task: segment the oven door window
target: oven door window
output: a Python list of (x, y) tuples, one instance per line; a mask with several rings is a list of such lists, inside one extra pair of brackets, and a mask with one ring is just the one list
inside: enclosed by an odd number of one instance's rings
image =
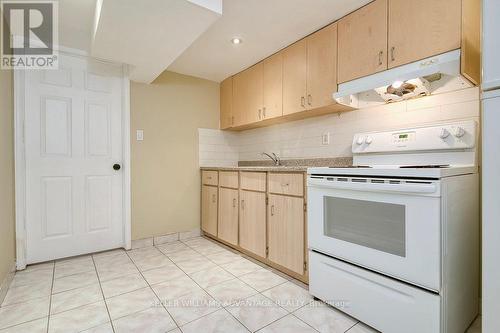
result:
[(406, 226), (405, 213), (405, 206), (396, 204), (332, 197), (325, 196), (324, 199), (324, 234), (329, 237), (399, 256), (406, 257), (405, 230)]

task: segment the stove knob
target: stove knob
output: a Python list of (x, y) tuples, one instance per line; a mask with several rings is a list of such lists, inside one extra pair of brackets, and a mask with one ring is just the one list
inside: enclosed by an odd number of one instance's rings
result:
[(369, 136), (368, 135), (365, 139), (365, 143), (369, 145), (373, 142), (373, 138)]
[(443, 140), (447, 138), (448, 136), (449, 138), (450, 133), (447, 129), (443, 128), (444, 129), (441, 129), (440, 135), (439, 135), (442, 140), (443, 138)]
[(453, 129), (453, 135), (458, 138), (460, 138), (464, 136), (466, 132), (465, 132), (464, 128), (460, 127), (457, 127)]
[(356, 142), (357, 145), (362, 145), (364, 143), (365, 139), (362, 137), (358, 137), (357, 141)]

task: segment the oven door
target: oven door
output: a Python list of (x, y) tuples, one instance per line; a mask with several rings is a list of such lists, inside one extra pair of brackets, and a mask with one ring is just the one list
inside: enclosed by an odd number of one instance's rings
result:
[(308, 234), (309, 248), (356, 265), (411, 283), (436, 292), (440, 291), (441, 212), (440, 181), (414, 180), (399, 180), (360, 178), (347, 178), (308, 176)]

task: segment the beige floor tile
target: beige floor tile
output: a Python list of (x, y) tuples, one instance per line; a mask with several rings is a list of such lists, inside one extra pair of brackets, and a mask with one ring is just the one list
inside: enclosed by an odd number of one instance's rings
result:
[(133, 313), (148, 309), (158, 304), (158, 299), (151, 289), (148, 287), (141, 289), (135, 291), (110, 298), (106, 300), (111, 318), (114, 320), (118, 318), (126, 316)]
[(95, 270), (95, 266), (91, 257), (86, 257), (83, 259), (75, 261), (63, 262), (56, 262), (55, 269), (55, 279), (61, 278), (67, 276), (76, 274), (90, 271)]
[(26, 302), (40, 297), (47, 296), (51, 294), (52, 282), (51, 280), (47, 281), (38, 282), (31, 284), (14, 287), (9, 288), (2, 304), (3, 306)]
[(122, 265), (133, 264), (132, 260), (129, 257), (123, 250), (112, 255), (111, 255), (100, 257), (94, 257), (94, 261), (97, 268), (97, 270), (104, 269), (111, 267), (119, 266)]
[(237, 279), (235, 279), (210, 287), (206, 288), (206, 291), (217, 300), (222, 303), (223, 306), (227, 306), (241, 300), (257, 294), (257, 291), (252, 288), (241, 281)]
[(226, 251), (225, 249), (217, 245), (211, 244), (209, 245), (204, 245), (196, 247), (193, 247), (194, 250), (199, 253), (203, 255), (215, 254), (218, 253)]
[(227, 307), (227, 310), (242, 323), (252, 332), (256, 331), (285, 316), (289, 313), (271, 300), (260, 294), (256, 295), (240, 301), (233, 305)]
[(97, 302), (103, 299), (103, 298), (100, 286), (97, 284), (93, 284), (95, 285), (88, 286), (52, 295), (51, 306), (51, 315), (76, 308), (93, 303)]
[(232, 252), (226, 250), (225, 252), (221, 252), (212, 254), (208, 254), (206, 257), (210, 260), (219, 265), (227, 264), (238, 260), (243, 258), (241, 256)]
[(156, 247), (152, 246), (148, 247), (140, 248), (128, 251), (127, 252), (128, 256), (133, 260), (146, 258), (149, 257), (160, 255), (161, 253)]
[(173, 253), (189, 249), (189, 247), (185, 244), (181, 242), (177, 241), (173, 242), (159, 245), (156, 246), (160, 251), (167, 255)]
[(94, 271), (90, 271), (88, 272), (82, 273), (64, 277), (59, 279), (55, 279), (54, 282), (52, 293), (57, 293), (90, 285), (95, 284), (99, 284), (96, 272)]
[(226, 311), (223, 308), (217, 311), (194, 321), (181, 327), (184, 333), (197, 333), (201, 332), (208, 333), (221, 333), (223, 332), (240, 333), (238, 332), (245, 333), (249, 331), (240, 323)]
[(163, 307), (155, 307), (126, 316), (113, 321), (114, 328), (116, 333), (134, 333), (138, 332), (159, 333), (164, 333), (176, 328), (177, 326), (168, 313)]
[(0, 333), (47, 333), (48, 317), (44, 317), (46, 318), (39, 319), (18, 325), (8, 328), (0, 330)]
[(112, 255), (120, 254), (121, 253), (125, 253), (125, 251), (123, 248), (120, 248), (116, 249), (111, 249), (113, 250), (104, 251), (92, 254), (92, 255), (94, 259), (106, 257)]
[(183, 261), (180, 261), (176, 263), (179, 268), (183, 270), (186, 274), (191, 274), (200, 271), (210, 269), (218, 266), (206, 258), (198, 258), (200, 259), (195, 259)]
[(236, 276), (239, 276), (253, 272), (262, 268), (261, 266), (255, 264), (247, 259), (242, 258), (240, 259), (220, 266), (232, 274)]
[(114, 333), (113, 330), (111, 323), (112, 322), (106, 322), (108, 323), (101, 324), (97, 326), (86, 330), (79, 333)]
[(259, 333), (316, 333), (318, 332), (303, 322), (292, 315), (289, 315), (273, 323), (259, 331)]
[(185, 273), (175, 265), (171, 266), (165, 266), (149, 270), (142, 272), (143, 275), (147, 282), (151, 285), (179, 278), (186, 277), (188, 276)]
[(135, 273), (127, 275), (114, 279), (105, 281), (101, 283), (102, 290), (106, 298), (109, 298), (136, 290), (144, 288), (148, 286), (147, 282), (144, 279), (139, 273)]
[(266, 269), (261, 269), (241, 276), (238, 278), (256, 290), (261, 292), (281, 284), (287, 282), (287, 280), (272, 272)]
[(231, 280), (235, 278), (234, 276), (223, 269), (219, 267), (215, 267), (210, 269), (202, 271), (197, 272), (190, 274), (190, 277), (203, 288), (219, 284), (223, 282)]
[[(29, 272), (41, 269), (53, 269), (55, 264), (54, 260), (49, 262), (46, 262), (37, 264), (29, 265), (22, 271), (20, 272)], [(18, 273), (20, 273), (19, 271)]]
[(186, 249), (177, 252), (173, 252), (166, 255), (170, 258), (168, 259), (172, 260), (175, 264), (176, 263), (189, 260), (207, 260), (204, 256), (197, 252), (191, 249)]
[(191, 279), (186, 275), (185, 275), (178, 278), (163, 282), (158, 284), (152, 285), (153, 290), (158, 296), (162, 302), (168, 300), (172, 300), (184, 295), (197, 291), (202, 289)]
[(69, 264), (81, 264), (86, 265), (93, 264), (93, 262), (92, 255), (80, 255), (82, 256), (77, 256), (56, 260), (55, 265), (56, 268), (59, 267)]
[(133, 263), (129, 263), (125, 264), (119, 265), (114, 265), (101, 268), (98, 268), (97, 273), (98, 271), (99, 278), (101, 282), (121, 277), (125, 275), (136, 273), (138, 273), (138, 269), (136, 267)]
[(174, 300), (163, 303), (179, 327), (199, 318), (215, 311), (220, 308), (220, 304), (204, 291), (200, 289), (198, 291), (179, 297)]
[(40, 319), (48, 316), (49, 312), (49, 305), (50, 299), (48, 296), (25, 303), (23, 303), (2, 307), (0, 309), (0, 329), (5, 328), (23, 323), (37, 319)]
[(10, 288), (44, 282), (47, 283), (51, 283), (53, 278), (53, 268), (48, 268), (29, 271), (20, 271), (16, 273), (10, 285)]
[(312, 300), (312, 296), (307, 291), (300, 287), (290, 282), (285, 283), (277, 286), (263, 292), (263, 295), (269, 298), (278, 303), (282, 307), (286, 309), (291, 312), (296, 310), (301, 307), (308, 304)]
[(100, 325), (110, 321), (104, 302), (100, 301), (95, 303), (64, 312), (54, 315), (49, 318), (49, 333), (65, 333), (80, 332)]
[[(351, 333), (380, 333), (380, 332), (362, 323), (359, 323), (357, 324), (346, 332)], [(473, 332), (476, 333), (480, 333), (480, 331), (476, 331), (478, 332)]]
[(174, 266), (174, 263), (163, 254), (159, 252), (157, 252), (161, 254), (155, 256), (147, 257), (134, 260), (134, 261), (136, 265), (139, 269), (140, 271), (144, 271), (164, 266)]
[(317, 330), (322, 333), (343, 333), (355, 325), (358, 321), (351, 317), (321, 302), (314, 301), (294, 312), (294, 315)]

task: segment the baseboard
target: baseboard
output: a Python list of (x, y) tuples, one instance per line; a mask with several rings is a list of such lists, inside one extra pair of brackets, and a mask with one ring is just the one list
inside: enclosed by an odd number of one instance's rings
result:
[(199, 228), (197, 228), (190, 231), (182, 232), (171, 233), (162, 235), (158, 235), (153, 237), (144, 238), (142, 239), (132, 240), (132, 249), (136, 249), (156, 245), (192, 238), (201, 236), (201, 232)]
[(11, 267), (11, 268), (5, 277), (0, 285), (0, 304), (2, 304), (5, 297), (14, 277), (16, 268), (16, 263), (14, 262)]

